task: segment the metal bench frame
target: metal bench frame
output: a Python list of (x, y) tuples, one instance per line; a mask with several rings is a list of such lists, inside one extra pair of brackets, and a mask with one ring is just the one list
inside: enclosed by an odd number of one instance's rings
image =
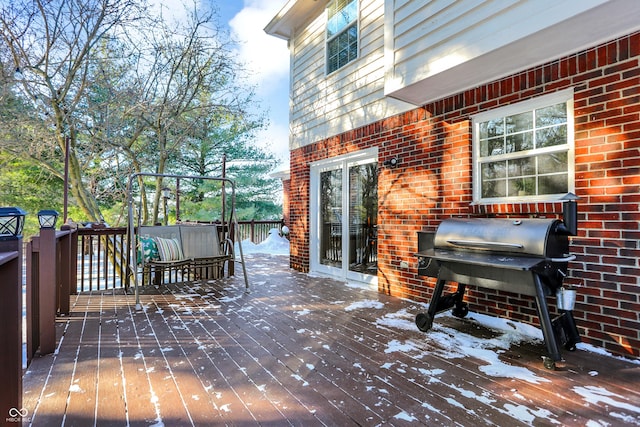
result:
[(184, 257), (178, 260), (142, 260), (140, 263), (142, 271), (142, 286), (151, 282), (151, 277), (153, 272), (153, 284), (157, 286), (164, 284), (165, 280), (165, 273), (168, 269), (170, 284), (171, 280), (171, 275), (173, 271), (177, 282), (177, 272), (181, 270), (183, 279), (187, 277), (197, 279), (217, 279), (223, 277), (225, 264), (234, 259), (233, 244), (230, 238), (225, 238), (221, 243), (218, 236), (221, 231), (217, 225), (181, 224), (166, 226), (140, 226), (137, 230), (137, 236), (141, 237), (164, 238), (173, 238), (178, 241), (183, 251)]
[[(249, 285), (239, 231), (239, 227), (235, 207), (235, 182), (227, 178), (219, 177), (148, 173), (136, 173), (130, 175), (127, 188), (128, 200), (128, 239), (131, 258), (130, 264), (132, 271), (132, 276), (136, 301), (136, 310), (142, 310), (139, 295), (139, 278), (136, 270), (138, 265), (136, 245), (138, 240), (136, 232), (141, 226), (140, 222), (135, 226), (133, 186), (143, 177), (170, 178), (178, 179), (207, 180), (221, 182), (223, 189), (223, 199), (229, 189), (231, 193), (231, 203), (229, 209), (229, 219), (225, 221), (225, 213), (224, 203), (221, 218), (222, 227), (219, 241), (223, 246), (221, 255), (201, 253), (187, 258), (187, 253), (184, 260), (161, 262), (147, 262), (150, 274), (151, 269), (174, 268), (194, 268), (203, 267), (210, 264), (229, 262), (238, 262), (242, 265), (245, 287), (245, 292), (249, 292)], [(239, 260), (235, 258), (234, 249), (234, 236), (238, 247)], [(143, 267), (143, 281), (145, 267)], [(138, 215), (138, 223), (140, 220), (140, 215)], [(141, 205), (141, 199), (138, 204)]]

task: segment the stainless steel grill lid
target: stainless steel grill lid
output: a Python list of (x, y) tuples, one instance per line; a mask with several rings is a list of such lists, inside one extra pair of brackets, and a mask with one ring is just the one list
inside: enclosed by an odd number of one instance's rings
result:
[(549, 258), (567, 256), (569, 246), (567, 235), (556, 232), (561, 221), (545, 219), (500, 219), (474, 218), (470, 219), (452, 218), (441, 222), (437, 230), (434, 241), (434, 248), (444, 249), (518, 254)]

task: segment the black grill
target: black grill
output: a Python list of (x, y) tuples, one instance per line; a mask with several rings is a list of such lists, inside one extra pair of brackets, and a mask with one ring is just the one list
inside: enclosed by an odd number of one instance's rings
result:
[[(473, 218), (469, 219), (453, 218), (442, 221), (435, 233), (418, 232), (418, 274), (437, 278), (435, 289), (427, 312), (416, 315), (416, 324), (421, 331), (428, 331), (431, 327), (436, 313), (451, 308), (454, 316), (463, 317), (468, 313), (467, 303), (463, 301), (466, 286), (470, 285), (534, 296), (548, 355), (545, 359), (545, 367), (554, 368), (555, 362), (562, 359), (559, 348), (564, 345), (565, 349), (572, 350), (580, 339), (571, 310), (561, 310), (561, 315), (551, 321), (546, 297), (557, 293), (562, 286), (569, 261), (576, 258), (569, 253), (569, 236), (577, 233), (577, 214), (575, 198), (565, 202), (564, 221), (549, 219), (501, 219)], [(446, 281), (457, 282), (457, 292), (442, 296)]]

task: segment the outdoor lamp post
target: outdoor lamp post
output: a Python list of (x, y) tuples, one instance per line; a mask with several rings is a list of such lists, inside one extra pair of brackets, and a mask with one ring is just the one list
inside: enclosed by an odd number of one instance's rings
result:
[(53, 210), (40, 210), (38, 213), (38, 220), (41, 228), (55, 228), (56, 222), (59, 215), (57, 211)]
[(17, 238), (21, 237), (24, 226), (24, 223), (26, 212), (20, 208), (16, 207), (0, 207), (0, 239)]
[(167, 187), (163, 187), (161, 191), (163, 199), (163, 207), (164, 221), (164, 225), (168, 225), (167, 210), (167, 204), (171, 194), (171, 189)]

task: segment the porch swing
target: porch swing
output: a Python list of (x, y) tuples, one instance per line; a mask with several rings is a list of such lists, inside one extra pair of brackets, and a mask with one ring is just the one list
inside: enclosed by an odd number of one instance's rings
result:
[[(235, 207), (235, 182), (227, 178), (218, 177), (148, 173), (135, 173), (130, 176), (127, 187), (128, 209), (128, 222), (127, 239), (129, 247), (131, 277), (134, 283), (134, 290), (137, 310), (141, 309), (139, 294), (140, 281), (144, 285), (153, 279), (156, 286), (163, 284), (167, 273), (170, 282), (173, 274), (177, 282), (179, 273), (183, 282), (198, 279), (217, 279), (223, 277), (226, 263), (228, 275), (234, 275), (234, 262), (241, 263), (245, 287), (245, 291), (249, 293), (249, 286)], [(220, 182), (222, 190), (222, 210), (219, 224), (204, 224), (182, 223), (174, 225), (142, 225), (140, 211), (143, 199), (138, 200), (138, 215), (134, 215), (134, 202), (133, 187), (140, 177), (169, 178), (180, 180), (188, 179)], [(227, 184), (231, 189), (231, 205), (229, 211), (229, 219), (225, 222), (225, 201)], [(234, 235), (238, 247), (239, 261), (235, 258)]]

